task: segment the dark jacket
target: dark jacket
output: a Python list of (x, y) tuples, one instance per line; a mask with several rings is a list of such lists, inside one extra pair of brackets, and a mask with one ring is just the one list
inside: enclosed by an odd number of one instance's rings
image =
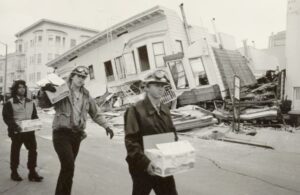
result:
[[(9, 100), (4, 104), (2, 112), (4, 122), (5, 122), (8, 127), (8, 136), (11, 137), (16, 133), (18, 128), (20, 128), (15, 119), (14, 114), (13, 105), (11, 104), (20, 104), (20, 102), (18, 98), (17, 97), (13, 97), (13, 98)], [(31, 117), (27, 118), (30, 119), (38, 119), (38, 117), (36, 107), (34, 103), (30, 99), (26, 98), (25, 100), (27, 108), (25, 109), (32, 110)], [(32, 104), (33, 108), (29, 108), (28, 106)]]
[(42, 108), (48, 108), (54, 106), (55, 114), (55, 115), (52, 126), (53, 130), (70, 129), (80, 131), (82, 132), (86, 127), (87, 115), (88, 114), (90, 115), (93, 121), (94, 121), (101, 126), (105, 128), (109, 126), (106, 121), (106, 120), (98, 108), (95, 101), (90, 95), (88, 90), (83, 87), (81, 90), (82, 90), (83, 94), (83, 108), (81, 114), (81, 121), (80, 126), (75, 126), (74, 124), (73, 107), (73, 100), (71, 96), (71, 95), (61, 100), (54, 104), (51, 104), (51, 103), (47, 96), (46, 92), (45, 92), (41, 90), (38, 95), (39, 105)]
[(129, 170), (131, 174), (145, 172), (150, 162), (150, 160), (144, 155), (143, 136), (170, 132), (174, 132), (175, 137), (177, 137), (175, 128), (171, 119), (170, 109), (165, 105), (161, 105), (160, 116), (156, 110), (153, 106), (148, 97), (143, 100), (138, 102), (133, 106), (127, 109), (124, 116), (125, 124), (125, 144), (127, 151), (127, 155), (126, 160), (129, 166)]

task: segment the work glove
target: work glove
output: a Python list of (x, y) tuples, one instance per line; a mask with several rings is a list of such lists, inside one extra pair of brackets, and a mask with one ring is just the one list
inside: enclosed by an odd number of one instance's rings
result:
[(15, 129), (14, 134), (17, 134), (22, 132), (22, 129), (18, 124)]
[(153, 163), (150, 162), (147, 168), (147, 173), (152, 176), (156, 175), (155, 174), (154, 171), (155, 167), (154, 167)]
[(112, 129), (109, 127), (107, 127), (106, 130), (107, 137), (109, 134), (110, 138), (111, 140), (114, 136), (114, 133)]
[(52, 93), (56, 92), (56, 90), (55, 86), (58, 86), (51, 83), (47, 83), (44, 87), (41, 88), (41, 90), (45, 91), (54, 92)]

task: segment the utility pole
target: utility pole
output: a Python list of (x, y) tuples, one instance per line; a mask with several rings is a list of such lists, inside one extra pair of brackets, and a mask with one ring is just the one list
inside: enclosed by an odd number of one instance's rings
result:
[(7, 101), (6, 100), (6, 89), (7, 73), (7, 57), (8, 45), (2, 42), (0, 42), (2, 44), (5, 46), (5, 66), (4, 75), (4, 79), (3, 94), (3, 102)]

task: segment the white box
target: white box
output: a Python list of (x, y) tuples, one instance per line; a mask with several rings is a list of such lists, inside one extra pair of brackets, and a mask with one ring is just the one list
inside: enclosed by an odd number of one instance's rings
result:
[(69, 96), (70, 92), (69, 88), (67, 84), (68, 83), (65, 83), (60, 86), (54, 88), (56, 88), (56, 92), (53, 93), (53, 92), (46, 91), (46, 93), (51, 103), (53, 104), (63, 99), (68, 96)]
[(159, 144), (156, 145), (156, 148), (150, 149), (146, 149), (145, 151), (145, 155), (150, 159), (153, 164), (154, 168), (154, 173), (159, 176), (164, 177), (170, 176), (179, 173), (185, 172), (195, 167), (196, 157), (195, 150), (191, 144), (187, 141), (177, 141), (179, 142), (174, 142)]
[(42, 128), (42, 121), (39, 119), (34, 119), (32, 120), (25, 120), (18, 122), (18, 125), (22, 128), (22, 132), (37, 131), (41, 130)]
[(46, 76), (48, 77), (37, 82), (37, 86), (38, 85), (41, 87), (45, 86), (47, 83), (51, 83), (55, 85), (56, 90), (57, 91), (53, 93), (53, 92), (46, 91), (46, 93), (51, 103), (53, 104), (63, 99), (68, 96), (69, 96), (70, 92), (69, 88), (67, 84), (63, 79), (56, 75), (56, 74), (53, 73)]

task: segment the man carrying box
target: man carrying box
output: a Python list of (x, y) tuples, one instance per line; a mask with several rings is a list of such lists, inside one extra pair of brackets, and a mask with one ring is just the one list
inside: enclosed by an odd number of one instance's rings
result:
[(11, 172), (11, 179), (15, 181), (22, 181), (22, 179), (18, 173), (17, 169), (19, 164), (20, 150), (23, 143), (28, 151), (28, 161), (27, 166), (29, 170), (28, 180), (38, 182), (42, 181), (43, 177), (39, 176), (35, 169), (37, 162), (37, 144), (34, 131), (26, 132), (22, 132), (22, 128), (19, 125), (21, 121), (33, 119), (38, 119), (36, 108), (34, 102), (26, 97), (27, 95), (27, 91), (26, 82), (22, 80), (18, 80), (13, 83), (11, 90), (11, 94), (12, 98), (7, 101), (4, 105), (2, 114), (4, 122), (8, 125), (8, 134), (12, 141), (11, 148), (10, 164)]
[(162, 177), (154, 175), (154, 169), (151, 162), (144, 153), (143, 136), (150, 135), (172, 132), (174, 132), (174, 140), (178, 140), (175, 128), (172, 122), (169, 108), (165, 105), (160, 104), (160, 100), (164, 93), (165, 86), (169, 84), (168, 79), (164, 71), (159, 70), (145, 79), (145, 86), (146, 96), (144, 100), (138, 102), (133, 106), (127, 109), (124, 117), (125, 123), (125, 144), (127, 151), (127, 156), (126, 160), (129, 166), (129, 171), (131, 175), (133, 183), (133, 188), (132, 195), (149, 195), (152, 189), (153, 189), (157, 195), (177, 195), (177, 192), (173, 176), (166, 177)]
[(70, 90), (70, 94), (66, 97), (53, 104), (50, 101), (45, 91), (56, 92), (56, 88), (50, 84), (45, 85), (47, 86), (42, 87), (38, 95), (39, 105), (43, 108), (51, 107), (54, 106), (55, 111), (56, 111), (52, 126), (53, 130), (53, 142), (54, 148), (60, 160), (61, 168), (56, 187), (55, 195), (70, 195), (72, 187), (75, 165), (75, 161), (79, 151), (81, 141), (86, 137), (85, 131), (87, 119), (87, 114), (89, 114), (93, 121), (94, 121), (106, 130), (106, 134), (110, 136), (110, 140), (114, 136), (114, 132), (109, 126), (99, 110), (94, 99), (90, 95), (88, 90), (84, 86), (85, 80), (89, 73), (88, 69), (84, 66), (79, 66), (73, 69), (68, 79), (67, 84)]

